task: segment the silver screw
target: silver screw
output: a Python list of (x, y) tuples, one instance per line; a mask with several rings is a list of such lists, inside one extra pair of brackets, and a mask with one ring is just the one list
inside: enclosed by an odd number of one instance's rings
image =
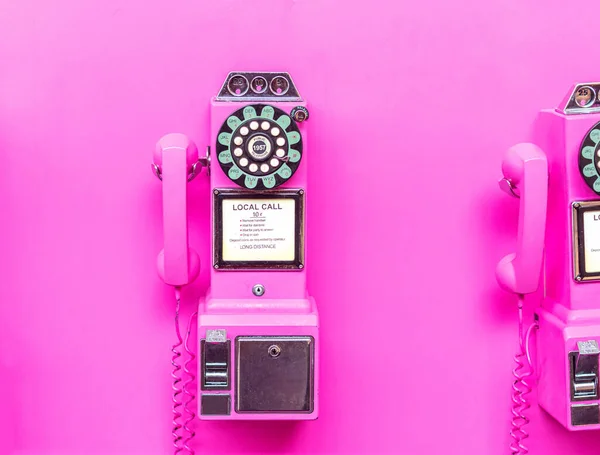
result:
[(252, 291), (255, 296), (261, 296), (265, 293), (265, 289), (263, 285), (259, 284), (255, 284), (257, 285), (254, 285)]
[(577, 281), (581, 281), (582, 279), (581, 275), (577, 275), (576, 278)]
[(268, 352), (271, 357), (275, 357), (274, 358), (279, 356), (281, 352), (281, 348), (280, 347), (276, 345), (273, 345), (268, 348)]

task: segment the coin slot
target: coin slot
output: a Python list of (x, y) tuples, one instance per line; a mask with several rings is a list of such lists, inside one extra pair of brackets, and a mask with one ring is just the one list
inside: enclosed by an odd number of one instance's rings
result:
[(592, 88), (588, 86), (584, 86), (577, 90), (575, 98), (575, 102), (577, 106), (583, 108), (591, 106), (594, 102), (596, 97), (596, 93)]
[(256, 76), (258, 77), (253, 78), (251, 84), (251, 88), (254, 93), (259, 94), (260, 94), (266, 91), (267, 87), (267, 82), (265, 78), (261, 76)]
[(273, 94), (277, 96), (283, 96), (289, 89), (289, 83), (286, 78), (281, 76), (277, 76), (272, 79), (270, 86), (270, 89)]
[(248, 81), (245, 76), (239, 75), (235, 75), (229, 80), (227, 88), (231, 95), (238, 97), (245, 95), (249, 89), (249, 85)]

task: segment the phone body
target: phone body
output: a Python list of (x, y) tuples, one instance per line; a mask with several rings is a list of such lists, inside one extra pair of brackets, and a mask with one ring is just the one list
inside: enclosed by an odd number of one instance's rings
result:
[(288, 73), (256, 72), (231, 72), (227, 77), (217, 95), (210, 101), (211, 262), (209, 291), (198, 303), (198, 346), (199, 418), (207, 420), (309, 420), (318, 417), (319, 325), (317, 306), (307, 290), (307, 245), (310, 240), (306, 210), (308, 187), (307, 105)]
[[(533, 265), (526, 270), (503, 270), (499, 264), (498, 280), (515, 293), (524, 294), (536, 291), (540, 283), (541, 306), (534, 311), (537, 322), (534, 368), (537, 381), (538, 404), (568, 430), (575, 431), (600, 429), (600, 398), (598, 389), (600, 328), (600, 83), (579, 83), (571, 88), (557, 108), (544, 110), (539, 115), (535, 126), (534, 141), (538, 163), (547, 162), (547, 167), (541, 166), (539, 175), (528, 182), (522, 171), (529, 165), (526, 159), (510, 165), (510, 155), (505, 160), (505, 175), (512, 172), (519, 175), (522, 187), (518, 195), (521, 200), (519, 236), (521, 242), (515, 257), (527, 258)], [(511, 286), (509, 277), (529, 279), (528, 289)], [(538, 246), (541, 238), (543, 248)]]
[(600, 84), (575, 84), (565, 97), (557, 109), (544, 111), (540, 113), (538, 134), (540, 146), (546, 151), (549, 167), (548, 203), (545, 256), (544, 297), (542, 306), (537, 312), (539, 323), (537, 338), (537, 351), (539, 375), (538, 394), (540, 406), (570, 430), (600, 429), (600, 413), (598, 387), (598, 368), (600, 333), (600, 146)]

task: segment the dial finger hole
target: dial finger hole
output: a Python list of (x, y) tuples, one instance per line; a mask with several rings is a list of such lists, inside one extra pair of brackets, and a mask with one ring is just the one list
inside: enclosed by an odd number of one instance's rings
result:
[(285, 143), (285, 139), (281, 137), (277, 138), (276, 142), (278, 146), (283, 146)]
[(269, 171), (269, 165), (267, 164), (263, 164), (260, 166), (260, 170), (265, 173)]
[(279, 164), (279, 160), (275, 158), (274, 158), (270, 160), (270, 165), (273, 167), (277, 167)]
[(277, 136), (281, 133), (280, 132), (279, 128), (275, 127), (271, 129), (271, 135), (273, 136)]
[(242, 138), (238, 136), (234, 138), (234, 144), (237, 145), (241, 145), (243, 142), (243, 138)]
[(246, 158), (241, 158), (239, 162), (240, 166), (244, 167), (248, 165), (248, 159)]
[(281, 149), (279, 149), (276, 151), (276, 155), (281, 158), (281, 157), (285, 156), (285, 150)]
[(249, 133), (249, 129), (245, 126), (240, 129), (240, 134), (244, 135), (244, 136), (248, 134)]
[(253, 130), (257, 130), (259, 126), (258, 122), (256, 121), (252, 121), (250, 124), (250, 129)]
[(252, 163), (251, 165), (250, 163), (249, 170), (252, 172), (256, 172), (258, 169), (258, 165), (254, 163)]
[(267, 130), (270, 128), (270, 123), (267, 121), (263, 121), (261, 124), (261, 128), (266, 131)]
[(234, 151), (234, 155), (237, 157), (239, 157), (243, 155), (243, 149), (238, 147)]

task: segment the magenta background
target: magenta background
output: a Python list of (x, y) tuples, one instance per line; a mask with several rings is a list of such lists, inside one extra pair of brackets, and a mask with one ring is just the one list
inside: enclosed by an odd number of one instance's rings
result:
[[(84, 1), (0, 0), (0, 122), (2, 235), (0, 239), (0, 453), (33, 455), (166, 454), (170, 444), (170, 345), (173, 341), (172, 294), (156, 276), (155, 257), (161, 247), (160, 188), (149, 167), (155, 140), (170, 130), (187, 133), (203, 148), (207, 141), (209, 101), (230, 69), (289, 70), (310, 105), (311, 262), (309, 288), (319, 304), (322, 325), (321, 416), (315, 423), (199, 423), (197, 453), (308, 454), (396, 453), (462, 455), (507, 453), (512, 356), (516, 340), (514, 299), (498, 290), (494, 277), (495, 263), (513, 247), (517, 205), (496, 189), (503, 149), (528, 137), (537, 109), (555, 106), (575, 80), (599, 80), (600, 32), (592, 20), (597, 2), (498, 0), (415, 1), (236, 0), (204, 1), (92, 0)], [(569, 434), (534, 406), (530, 442), (531, 454), (597, 454), (600, 434)], [(191, 185), (191, 242), (208, 264), (208, 181), (200, 178)], [(184, 293), (187, 311), (206, 289), (206, 268), (198, 282)], [(380, 94), (385, 82), (391, 91)]]

